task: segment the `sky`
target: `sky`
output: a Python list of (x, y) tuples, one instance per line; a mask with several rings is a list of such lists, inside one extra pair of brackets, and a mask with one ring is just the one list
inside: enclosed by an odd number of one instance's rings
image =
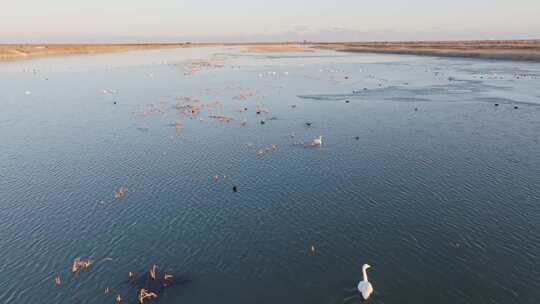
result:
[(193, 0), (189, 1), (171, 0), (1, 0), (0, 23), (0, 43), (55, 43), (166, 42), (245, 42), (308, 41), (383, 41), (499, 39), (540, 39), (540, 0), (454, 0), (450, 1), (424, 0), (325, 0)]

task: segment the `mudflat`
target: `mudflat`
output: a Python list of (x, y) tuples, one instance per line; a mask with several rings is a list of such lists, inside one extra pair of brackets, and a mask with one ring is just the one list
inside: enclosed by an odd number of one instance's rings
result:
[(321, 43), (315, 44), (317, 48), (348, 52), (382, 53), (436, 56), (493, 59), (540, 61), (540, 40), (491, 40), (487, 41), (446, 41), (424, 42), (375, 42), (361, 43), (357, 42), (345, 43)]

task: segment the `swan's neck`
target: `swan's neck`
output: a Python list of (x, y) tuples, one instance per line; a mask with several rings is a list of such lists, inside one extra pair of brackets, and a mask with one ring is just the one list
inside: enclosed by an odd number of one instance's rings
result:
[(368, 278), (367, 273), (365, 268), (362, 269), (363, 275), (363, 281), (368, 282)]

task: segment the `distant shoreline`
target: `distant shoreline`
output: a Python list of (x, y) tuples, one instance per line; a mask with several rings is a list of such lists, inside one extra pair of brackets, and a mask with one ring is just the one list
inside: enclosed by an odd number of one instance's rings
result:
[(221, 45), (219, 44), (202, 44), (180, 43), (142, 43), (138, 44), (0, 44), (0, 60), (7, 61), (25, 59), (30, 59), (51, 56), (77, 55), (86, 54), (96, 54), (107, 53), (124, 52), (138, 50), (167, 49), (176, 48), (209, 47)]
[(519, 61), (540, 61), (540, 40), (500, 40), (498, 41), (451, 41), (429, 42), (393, 42), (345, 43), (319, 43), (315, 44), (316, 48), (347, 52), (376, 53), (395, 54), (416, 55), (446, 57), (476, 58), (483, 59), (518, 60)]
[(375, 53), (417, 55), (448, 57), (512, 60), (540, 62), (540, 40), (500, 40), (498, 41), (450, 41), (428, 42), (362, 42), (338, 43), (311, 42), (306, 44), (298, 43), (209, 43), (205, 44), (177, 43), (145, 43), (123, 44), (0, 44), (0, 61), (8, 61), (53, 56), (110, 53), (143, 50), (179, 48), (213, 47), (226, 46), (234, 46), (243, 48), (250, 52), (269, 53), (303, 52), (320, 49), (348, 52)]

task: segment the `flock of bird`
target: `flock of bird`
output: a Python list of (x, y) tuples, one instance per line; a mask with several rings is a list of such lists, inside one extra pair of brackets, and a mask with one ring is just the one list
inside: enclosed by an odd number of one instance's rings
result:
[[(143, 281), (139, 280), (137, 298), (139, 304), (144, 304), (159, 298), (162, 289), (174, 285), (176, 279), (172, 274), (168, 273), (158, 274), (156, 265), (153, 265), (144, 276)], [(362, 279), (357, 286), (357, 290), (365, 301), (369, 299), (374, 290), (368, 279), (367, 270), (371, 266), (365, 263), (362, 267)], [(204, 105), (198, 104), (198, 100), (194, 100), (186, 98), (187, 105), (177, 105), (177, 109), (181, 111), (185, 115), (191, 118), (199, 114), (203, 107), (212, 107), (216, 104)], [(72, 264), (72, 273), (76, 273), (90, 269), (94, 263), (89, 259), (83, 260), (77, 257)], [(317, 148), (323, 145), (323, 136), (321, 135), (309, 141), (301, 143), (304, 147), (312, 147)], [(163, 114), (166, 110), (153, 106), (136, 115), (144, 117), (156, 112)], [(115, 200), (119, 200), (123, 199), (128, 191), (127, 187), (122, 186), (114, 195)], [(221, 115), (210, 115), (209, 117), (220, 122), (229, 123), (234, 119)], [(247, 92), (234, 98), (240, 100), (245, 100), (249, 97), (251, 98), (256, 95), (252, 92)], [(259, 150), (259, 155), (279, 149), (277, 145), (273, 145), (270, 148)], [(128, 281), (133, 282), (138, 279), (134, 272), (127, 272)], [(116, 304), (122, 304), (126, 300), (118, 293), (115, 297)], [(56, 286), (61, 287), (63, 283), (61, 278), (58, 274), (54, 279)], [(179, 133), (183, 128), (183, 124), (179, 121), (175, 121), (174, 126)], [(258, 106), (255, 114), (268, 113), (268, 110)], [(104, 293), (107, 295), (113, 294), (111, 288), (106, 288)], [(310, 254), (315, 255), (316, 248), (312, 245), (310, 248)], [(103, 93), (112, 94), (117, 92), (112, 90), (108, 90)], [(306, 127), (312, 127), (312, 122), (305, 122)], [(221, 176), (215, 175), (213, 180), (218, 181)], [(233, 192), (237, 192), (239, 187), (233, 186)], [(105, 205), (107, 202), (101, 201), (99, 205)], [(248, 111), (245, 107), (240, 112)], [(296, 104), (291, 106), (296, 109)], [(240, 124), (245, 125), (245, 120)], [(261, 124), (266, 123), (262, 119)], [(115, 100), (114, 104), (118, 104)], [(356, 137), (357, 141), (360, 138)]]
[[(171, 286), (176, 283), (173, 275), (165, 272), (160, 276), (157, 270), (157, 265), (154, 264), (147, 272), (148, 284), (152, 285), (154, 290), (148, 287), (141, 287), (138, 291), (138, 304), (144, 304), (155, 299), (159, 298), (158, 291)], [(368, 300), (374, 290), (372, 285), (368, 279), (367, 271), (371, 266), (365, 263), (362, 267), (362, 280), (358, 283), (357, 288), (358, 291), (364, 300)], [(90, 259), (84, 260), (76, 258), (72, 264), (72, 273), (77, 273), (83, 270), (87, 270), (94, 264)], [(62, 279), (58, 274), (54, 280), (55, 284), (58, 288), (62, 286)], [(123, 304), (124, 300), (119, 293), (115, 298), (116, 304)], [(133, 281), (136, 277), (135, 273), (131, 272), (128, 272), (128, 281)], [(312, 244), (310, 248), (311, 255), (315, 255), (315, 248)], [(106, 288), (104, 292), (105, 296), (111, 293), (111, 288)]]
[[(138, 289), (137, 298), (139, 304), (144, 304), (155, 299), (159, 298), (158, 293), (165, 288), (173, 286), (177, 283), (182, 283), (173, 275), (166, 272), (160, 275), (157, 270), (157, 265), (153, 265), (146, 274), (140, 277), (137, 283), (147, 285)], [(94, 263), (91, 259), (82, 260), (78, 257), (72, 262), (71, 273), (77, 273), (84, 270), (88, 270)], [(136, 274), (132, 272), (128, 272), (128, 281), (133, 283), (137, 279)], [(61, 278), (58, 274), (54, 280), (56, 287), (60, 288), (63, 283)], [(124, 298), (118, 293), (115, 298), (115, 304), (124, 304)], [(105, 297), (111, 293), (111, 289), (107, 287), (104, 292)]]

